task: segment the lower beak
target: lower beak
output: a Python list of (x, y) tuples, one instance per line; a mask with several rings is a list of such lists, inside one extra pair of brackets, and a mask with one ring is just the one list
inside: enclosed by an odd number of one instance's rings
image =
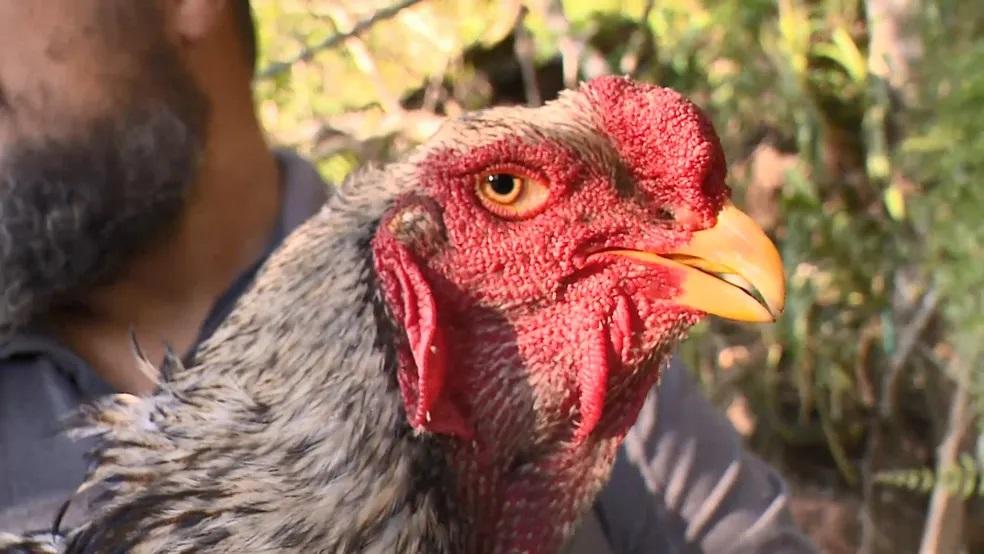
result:
[(629, 250), (610, 250), (605, 253), (623, 256), (644, 264), (670, 267), (683, 271), (682, 290), (675, 300), (678, 304), (728, 319), (751, 322), (771, 322), (776, 320), (783, 310), (785, 298), (784, 275), (781, 258), (774, 245), (759, 226), (747, 215), (728, 201), (718, 215), (716, 223), (713, 227), (695, 232), (688, 243), (671, 251), (658, 253)]

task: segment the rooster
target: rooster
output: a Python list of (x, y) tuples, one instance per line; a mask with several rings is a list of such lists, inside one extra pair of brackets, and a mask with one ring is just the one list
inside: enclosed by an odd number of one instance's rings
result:
[(92, 470), (83, 488), (100, 491), (86, 522), (62, 536), (7, 539), (9, 551), (38, 552), (211, 552), (558, 553), (609, 476), (616, 451), (675, 344), (705, 313), (750, 322), (773, 322), (784, 306), (784, 282), (780, 256), (764, 232), (730, 202), (724, 155), (712, 125), (698, 107), (673, 90), (612, 76), (595, 79), (539, 108), (499, 107), (454, 119), (405, 159), (382, 168), (364, 168), (345, 182), (317, 215), (291, 235), (270, 259), (223, 326), (201, 346), (189, 368), (171, 355), (160, 369), (160, 388), (149, 398), (115, 395), (83, 410), (75, 435), (97, 437)]

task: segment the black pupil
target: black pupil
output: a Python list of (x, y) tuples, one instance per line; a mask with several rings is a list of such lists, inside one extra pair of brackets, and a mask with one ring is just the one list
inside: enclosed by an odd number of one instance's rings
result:
[(493, 174), (488, 176), (488, 182), (492, 190), (498, 195), (503, 196), (507, 196), (512, 193), (517, 185), (515, 177), (509, 174), (502, 173), (498, 174)]

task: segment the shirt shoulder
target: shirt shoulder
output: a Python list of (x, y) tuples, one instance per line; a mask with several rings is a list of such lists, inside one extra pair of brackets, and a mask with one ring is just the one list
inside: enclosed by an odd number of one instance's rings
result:
[(775, 469), (744, 448), (741, 438), (721, 412), (704, 396), (679, 359), (675, 358), (666, 369), (659, 386), (650, 391), (635, 423), (627, 435), (619, 451), (610, 481), (599, 497), (600, 514), (614, 548), (618, 553), (641, 552), (761, 552), (816, 553), (816, 548), (795, 524), (788, 506), (789, 493), (784, 481)]
[(49, 526), (62, 503), (69, 498), (84, 478), (86, 469), (84, 453), (92, 445), (87, 441), (73, 441), (62, 432), (63, 419), (82, 402), (82, 396), (70, 373), (63, 371), (53, 358), (37, 353), (6, 356), (0, 359), (0, 529), (17, 532), (39, 529)]

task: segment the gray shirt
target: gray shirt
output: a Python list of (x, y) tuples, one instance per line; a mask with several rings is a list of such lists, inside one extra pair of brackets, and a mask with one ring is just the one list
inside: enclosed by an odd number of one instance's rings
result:
[[(788, 498), (784, 483), (770, 467), (743, 449), (737, 433), (702, 395), (677, 359), (664, 374), (662, 385), (652, 391), (618, 455), (611, 480), (567, 550), (572, 554), (615, 554), (695, 552), (814, 552), (813, 548), (794, 526), (786, 504)], [(114, 391), (81, 359), (39, 328), (0, 344), (0, 531), (20, 532), (50, 528), (58, 511), (84, 478), (88, 442), (74, 442), (59, 433), (59, 420), (83, 402)], [(235, 281), (216, 303), (200, 331), (198, 343), (208, 337), (230, 312), (237, 298), (247, 289), (261, 263), (289, 232), (317, 211), (325, 200), (326, 188), (313, 167), (290, 153), (278, 152), (283, 178), (283, 209), (264, 256)], [(85, 514), (69, 511), (63, 522), (68, 526)]]

